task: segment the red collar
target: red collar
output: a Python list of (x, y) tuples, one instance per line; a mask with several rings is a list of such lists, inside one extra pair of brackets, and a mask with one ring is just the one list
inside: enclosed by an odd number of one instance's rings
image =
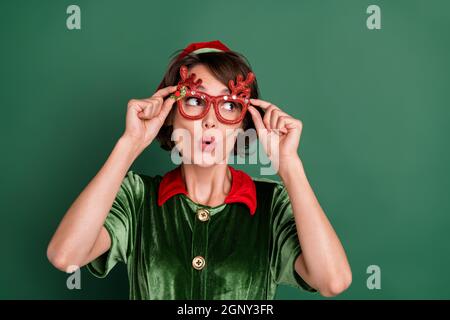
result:
[[(256, 207), (256, 187), (254, 182), (250, 176), (241, 170), (237, 170), (228, 165), (232, 175), (232, 182), (231, 189), (224, 202), (228, 204), (238, 202), (245, 204), (249, 208), (251, 216), (255, 213)], [(160, 182), (158, 194), (158, 205), (162, 206), (168, 199), (177, 194), (183, 194), (187, 195), (187, 191), (185, 185), (181, 172), (181, 165), (176, 168), (166, 173)]]

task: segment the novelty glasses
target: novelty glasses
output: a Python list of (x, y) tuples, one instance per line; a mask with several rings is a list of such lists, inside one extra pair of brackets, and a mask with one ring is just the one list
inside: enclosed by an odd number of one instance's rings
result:
[(219, 121), (226, 124), (236, 124), (243, 120), (249, 104), (251, 91), (250, 84), (254, 81), (255, 77), (253, 73), (249, 72), (245, 81), (242, 76), (238, 74), (236, 83), (232, 80), (229, 81), (228, 86), (231, 93), (226, 95), (215, 96), (211, 96), (197, 89), (202, 83), (201, 79), (195, 80), (195, 72), (188, 77), (188, 69), (184, 64), (180, 69), (181, 78), (177, 86), (177, 91), (170, 96), (175, 98), (180, 112), (183, 117), (192, 120), (202, 119), (209, 111), (211, 105), (213, 105), (216, 116)]

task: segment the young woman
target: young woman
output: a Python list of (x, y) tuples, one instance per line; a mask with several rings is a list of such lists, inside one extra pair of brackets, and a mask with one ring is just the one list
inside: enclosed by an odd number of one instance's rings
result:
[[(96, 276), (105, 277), (118, 261), (127, 263), (131, 299), (273, 299), (278, 283), (288, 284), (327, 296), (336, 296), (351, 284), (351, 272), (344, 249), (309, 185), (298, 151), (302, 123), (272, 103), (258, 99), (258, 86), (247, 60), (218, 41), (191, 44), (172, 60), (158, 90), (149, 98), (129, 101), (126, 119), (126, 128), (103, 167), (81, 193), (66, 213), (49, 244), (47, 255), (52, 264), (60, 270), (69, 271), (84, 265)], [(264, 178), (253, 178), (227, 164), (230, 153), (239, 151), (238, 137), (244, 130), (254, 129), (280, 178), (280, 182)], [(132, 163), (156, 138), (165, 150), (176, 150), (183, 162), (165, 175), (152, 177), (129, 170)], [(244, 152), (250, 143), (246, 140)]]

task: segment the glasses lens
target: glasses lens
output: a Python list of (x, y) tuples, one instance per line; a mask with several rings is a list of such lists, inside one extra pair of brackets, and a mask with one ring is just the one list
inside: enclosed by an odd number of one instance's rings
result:
[(240, 103), (241, 102), (224, 100), (220, 102), (218, 106), (219, 112), (222, 117), (227, 120), (233, 121), (239, 119), (244, 109), (244, 106)]
[(185, 96), (182, 100), (182, 106), (185, 113), (190, 116), (197, 116), (201, 114), (206, 109), (207, 105), (207, 104), (206, 100), (196, 96)]

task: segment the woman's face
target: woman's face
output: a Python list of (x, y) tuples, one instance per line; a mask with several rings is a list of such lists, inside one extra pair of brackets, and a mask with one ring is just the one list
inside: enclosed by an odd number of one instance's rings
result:
[[(178, 150), (182, 155), (183, 163), (189, 163), (199, 165), (204, 167), (226, 162), (231, 151), (233, 150), (237, 135), (242, 128), (242, 122), (231, 125), (219, 122), (216, 115), (212, 104), (204, 118), (197, 120), (190, 120), (183, 117), (177, 109), (173, 119), (173, 139)], [(189, 69), (189, 75), (195, 73), (197, 79), (202, 79), (202, 84), (198, 87), (198, 91), (202, 91), (212, 96), (218, 96), (230, 93), (229, 88), (213, 76), (213, 75), (205, 65), (199, 64)], [(173, 106), (177, 108), (177, 103)]]

